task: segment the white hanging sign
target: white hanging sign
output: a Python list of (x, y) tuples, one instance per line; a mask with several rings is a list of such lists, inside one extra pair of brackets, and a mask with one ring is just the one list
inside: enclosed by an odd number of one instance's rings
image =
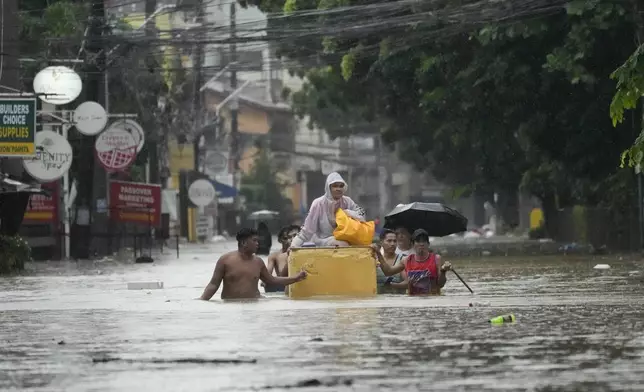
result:
[(143, 128), (135, 121), (130, 119), (122, 119), (114, 122), (107, 128), (110, 130), (122, 130), (132, 135), (137, 147), (136, 152), (140, 152), (145, 142), (145, 137)]
[(204, 161), (204, 165), (207, 170), (215, 175), (227, 172), (228, 162), (228, 154), (218, 150), (211, 150), (206, 152), (206, 155)]
[(56, 132), (47, 131), (36, 132), (35, 141), (36, 157), (23, 158), (23, 165), (25, 169), (32, 177), (41, 182), (50, 182), (60, 178), (70, 169), (73, 158), (72, 148), (67, 140)]
[(115, 128), (109, 127), (96, 138), (95, 145), (95, 149), (97, 157), (102, 166), (108, 171), (122, 171), (128, 168), (134, 161), (137, 155), (136, 150), (137, 146), (135, 141), (131, 134), (120, 128)]
[(108, 116), (104, 108), (98, 103), (91, 101), (87, 101), (77, 107), (73, 114), (73, 121), (77, 130), (83, 135), (92, 136), (99, 134), (105, 127), (108, 120)]
[(33, 83), (33, 87), (34, 91), (42, 101), (55, 105), (64, 105), (73, 101), (81, 94), (83, 84), (79, 75), (73, 69), (63, 66), (50, 66), (40, 71), (35, 77)]
[(193, 182), (190, 186), (188, 190), (188, 196), (190, 200), (194, 204), (199, 207), (204, 207), (210, 204), (214, 199), (216, 195), (216, 192), (212, 182), (204, 179), (200, 179)]

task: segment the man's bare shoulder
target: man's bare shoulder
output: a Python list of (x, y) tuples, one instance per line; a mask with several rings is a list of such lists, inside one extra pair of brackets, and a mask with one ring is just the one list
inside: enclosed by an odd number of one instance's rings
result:
[(218, 263), (226, 263), (236, 259), (239, 257), (238, 251), (230, 251), (232, 252), (228, 252), (220, 256), (219, 260), (218, 258)]
[(254, 263), (260, 264), (265, 267), (265, 264), (262, 258), (256, 255), (255, 254), (253, 261), (254, 259)]
[(278, 259), (278, 258), (282, 252), (278, 251), (270, 254), (269, 255), (267, 259), (270, 261), (270, 260), (274, 260)]

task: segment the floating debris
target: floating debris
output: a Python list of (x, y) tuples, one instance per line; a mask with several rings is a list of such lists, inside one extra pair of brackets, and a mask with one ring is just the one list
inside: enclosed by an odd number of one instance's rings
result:
[(598, 264), (593, 267), (593, 268), (597, 270), (606, 270), (611, 268), (610, 265), (606, 264)]
[(137, 258), (136, 257), (135, 263), (153, 263), (154, 261), (154, 259), (152, 257), (145, 255)]
[(101, 357), (99, 358), (92, 358), (93, 363), (125, 362), (130, 363), (142, 363), (161, 364), (166, 363), (189, 364), (253, 364), (258, 361), (255, 359), (217, 359), (195, 358), (160, 359), (129, 359), (114, 357)]
[(498, 316), (488, 320), (488, 322), (494, 325), (498, 325), (506, 323), (513, 323), (516, 321), (516, 317), (512, 314), (510, 314), (506, 315)]
[(145, 290), (158, 289), (162, 289), (165, 287), (164, 286), (163, 282), (159, 281), (153, 281), (151, 282), (128, 282), (127, 285), (128, 290)]
[(334, 378), (332, 379), (323, 380), (317, 379), (309, 379), (301, 381), (291, 385), (272, 386), (268, 386), (263, 389), (289, 389), (294, 388), (317, 387), (330, 387), (345, 386), (349, 386), (353, 385), (353, 380), (345, 378)]
[(309, 341), (314, 342), (322, 342), (323, 340), (323, 338), (319, 337), (315, 337), (317, 338), (313, 338)]

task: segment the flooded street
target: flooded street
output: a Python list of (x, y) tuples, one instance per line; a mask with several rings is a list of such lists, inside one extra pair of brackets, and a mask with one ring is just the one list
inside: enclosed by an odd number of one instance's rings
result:
[[(619, 391), (644, 389), (644, 274), (644, 263), (638, 259), (558, 258), (453, 260), (456, 269), (475, 291), (474, 297), (451, 273), (442, 298), (379, 297), (367, 300), (293, 301), (277, 294), (251, 304), (196, 301), (211, 276), (217, 255), (235, 246), (229, 243), (183, 249), (180, 260), (172, 253), (150, 265), (119, 264), (111, 261), (31, 264), (25, 276), (0, 279), (0, 390), (51, 391), (281, 391), (401, 391), (431, 390), (436, 391)], [(127, 282), (161, 280), (166, 287), (161, 290), (127, 290)], [(490, 327), (488, 318), (514, 312), (517, 324)], [(596, 271), (591, 268), (602, 261), (613, 266), (609, 271)]]

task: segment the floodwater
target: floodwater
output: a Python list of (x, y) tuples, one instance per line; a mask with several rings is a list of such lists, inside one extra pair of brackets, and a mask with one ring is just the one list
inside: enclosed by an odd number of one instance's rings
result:
[[(644, 390), (644, 274), (644, 262), (637, 258), (558, 258), (453, 260), (455, 267), (476, 293), (473, 297), (451, 273), (443, 296), (429, 299), (389, 295), (367, 300), (290, 300), (278, 295), (249, 304), (196, 301), (212, 273), (216, 255), (233, 246), (231, 242), (183, 250), (180, 260), (170, 254), (151, 265), (120, 264), (112, 261), (31, 264), (25, 276), (0, 279), (0, 390), (38, 391), (302, 391), (627, 391)], [(161, 280), (166, 287), (161, 290), (127, 290), (127, 282)], [(489, 326), (487, 318), (513, 312), (518, 322), (511, 325)], [(591, 267), (602, 262), (611, 264), (611, 270), (597, 271)]]

